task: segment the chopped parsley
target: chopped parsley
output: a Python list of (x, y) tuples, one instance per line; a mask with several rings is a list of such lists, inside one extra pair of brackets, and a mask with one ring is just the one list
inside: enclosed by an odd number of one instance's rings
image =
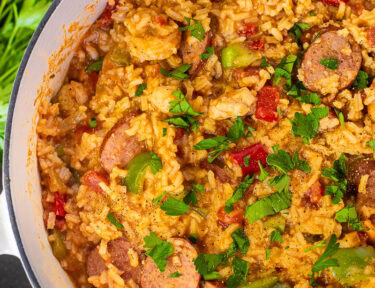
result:
[(342, 199), (344, 195), (343, 196), (343, 191), (340, 190), (338, 186), (326, 186), (325, 189), (325, 195), (331, 195), (332, 199), (333, 200), (331, 200), (333, 204), (339, 204), (341, 199)]
[(264, 181), (269, 175), (269, 173), (264, 170), (263, 166), (259, 160), (258, 159), (258, 163), (260, 170), (260, 174), (258, 178), (260, 181)]
[(338, 243), (337, 242), (337, 238), (335, 234), (334, 233), (331, 237), (329, 242), (325, 250), (318, 260), (315, 263), (312, 268), (312, 272), (311, 276), (310, 285), (315, 286), (317, 286), (317, 283), (315, 281), (315, 273), (319, 272), (326, 268), (333, 267), (337, 267), (338, 263), (337, 259), (334, 259), (330, 258), (339, 248), (340, 244)]
[(280, 63), (275, 69), (275, 71), (273, 85), (277, 85), (282, 77), (286, 79), (287, 85), (290, 88), (292, 85), (292, 72), (295, 64), (298, 58), (296, 55), (291, 54), (287, 56), (286, 56), (282, 59)]
[(324, 107), (320, 108), (311, 108), (311, 113), (305, 115), (301, 113), (296, 112), (293, 120), (290, 120), (292, 125), (292, 134), (295, 136), (302, 136), (302, 139), (305, 144), (309, 145), (310, 143), (309, 141), (315, 137), (318, 133), (319, 127), (319, 122), (321, 118), (328, 116), (328, 107)]
[(371, 147), (375, 155), (375, 140), (371, 140), (366, 142), (366, 146), (367, 146)]
[(207, 254), (201, 253), (193, 261), (197, 272), (203, 276), (205, 280), (209, 280), (218, 279), (222, 277), (221, 275), (220, 275), (215, 271), (218, 266), (223, 263), (223, 264), (227, 263), (227, 259), (226, 254)]
[(182, 80), (188, 78), (189, 76), (186, 72), (190, 69), (191, 65), (192, 64), (184, 64), (175, 69), (170, 72), (167, 72), (164, 68), (160, 68), (160, 73), (164, 75), (166, 77), (170, 77), (174, 78), (178, 80)]
[(360, 218), (356, 211), (355, 207), (351, 204), (338, 211), (335, 216), (335, 220), (341, 223), (345, 223), (347, 222), (350, 227), (355, 231), (361, 231), (365, 230), (362, 225), (360, 221)]
[(308, 24), (304, 23), (300, 23), (298, 22), (293, 25), (293, 27), (287, 32), (291, 35), (296, 39), (296, 43), (297, 43), (299, 47), (303, 47), (302, 46), (301, 40), (302, 32), (311, 28)]
[(334, 110), (336, 115), (337, 115), (338, 118), (341, 126), (343, 128), (345, 128), (345, 124), (344, 121), (345, 121), (343, 113), (339, 110), (335, 108)]
[(184, 198), (183, 200), (186, 205), (187, 203), (187, 205), (191, 203), (194, 205), (196, 205), (198, 201), (197, 193), (204, 193), (204, 187), (200, 184), (196, 184), (198, 185), (193, 184), (192, 187), (192, 188), (189, 192)]
[(168, 216), (180, 216), (184, 214), (190, 210), (190, 207), (185, 203), (183, 201), (172, 198), (168, 198), (165, 202), (164, 201), (160, 207)]
[(330, 195), (334, 198), (332, 198), (332, 203), (337, 204), (339, 203), (343, 196), (346, 192), (347, 181), (346, 176), (346, 170), (345, 155), (343, 154), (342, 153), (338, 160), (334, 161), (333, 168), (326, 168), (322, 170), (322, 176), (323, 176), (335, 182), (339, 185), (337, 186), (327, 186), (325, 189), (325, 195)]
[(270, 258), (271, 253), (271, 249), (267, 249), (265, 252), (265, 256), (266, 260), (269, 260)]
[(185, 96), (182, 92), (181, 89), (179, 89), (171, 93), (179, 100), (174, 100), (169, 103), (170, 105), (169, 112), (174, 113), (185, 113), (191, 116), (198, 116), (202, 114), (194, 110), (187, 100)]
[(272, 186), (276, 187), (277, 191), (285, 191), (289, 189), (290, 182), (290, 178), (287, 174), (284, 174), (276, 176), (275, 177), (269, 180), (268, 184), (271, 186)]
[(338, 60), (337, 60), (334, 58), (326, 58), (322, 59), (319, 63), (326, 67), (327, 68), (331, 70), (333, 70), (337, 69), (339, 64)]
[[(182, 27), (179, 28), (180, 31), (185, 31), (189, 30), (191, 35), (200, 41), (202, 41), (204, 37), (205, 33), (204, 27), (203, 27), (202, 23), (198, 20), (185, 17), (185, 18), (187, 22), (188, 26)], [(194, 24), (192, 22), (193, 20)]]
[(85, 71), (88, 72), (93, 71), (98, 72), (102, 70), (103, 62), (104, 57), (100, 57), (99, 59), (88, 66)]
[(96, 117), (95, 116), (90, 118), (89, 119), (89, 126), (92, 128), (97, 128), (98, 125)]
[(264, 56), (260, 59), (262, 60), (260, 64), (261, 67), (266, 68), (270, 66), (270, 65), (267, 61), (266, 57)]
[(250, 242), (246, 234), (245, 233), (243, 228), (238, 228), (238, 229), (231, 233), (231, 236), (233, 241), (230, 247), (227, 251), (227, 254), (229, 258), (234, 253), (237, 251), (241, 251), (239, 252), (244, 255), (248, 252), (249, 245), (250, 247)]
[(167, 128), (164, 127), (162, 131), (162, 134), (164, 138), (167, 134)]
[(166, 191), (164, 191), (164, 192), (152, 200), (152, 203), (156, 206), (160, 205), (161, 202), (163, 197), (166, 195)]
[(316, 93), (309, 93), (309, 92), (304, 86), (302, 82), (298, 80), (295, 83), (287, 93), (287, 95), (291, 96), (296, 99), (302, 103), (306, 103), (311, 104), (317, 106), (321, 104), (321, 100), (318, 94)]
[(158, 157), (155, 153), (151, 152), (151, 156), (150, 165), (151, 170), (154, 175), (161, 169), (163, 168), (162, 162), (159, 156)]
[(145, 83), (143, 83), (139, 85), (135, 93), (135, 95), (136, 97), (140, 97), (143, 93), (146, 88), (147, 88), (147, 84)]
[(108, 213), (106, 217), (107, 217), (107, 218), (110, 222), (112, 224), (117, 228), (119, 229), (123, 229), (125, 227), (119, 222), (118, 221), (112, 213)]
[(271, 241), (273, 241), (282, 243), (283, 241), (282, 235), (280, 231), (278, 230), (273, 230), (271, 233), (271, 237), (270, 235)]
[(226, 287), (230, 288), (234, 288), (238, 287), (241, 283), (246, 285), (246, 281), (247, 275), (249, 271), (249, 263), (241, 258), (235, 257), (232, 262), (231, 264), (233, 268), (233, 273), (232, 275), (228, 277), (227, 281), (225, 283)]
[(182, 276), (183, 275), (178, 272), (174, 272), (175, 273), (171, 273), (169, 276), (168, 274), (168, 278), (177, 278)]
[(277, 192), (261, 199), (250, 205), (246, 207), (245, 217), (248, 218), (249, 223), (255, 223), (254, 222), (267, 216), (275, 214), (281, 211), (290, 207), (291, 203), (290, 198), (291, 200), (291, 193), (287, 190), (283, 190), (278, 192)]
[(166, 241), (164, 241), (157, 237), (155, 233), (150, 231), (150, 235), (145, 237), (144, 240), (145, 243), (144, 248), (150, 248), (145, 254), (150, 257), (151, 257), (154, 262), (157, 266), (161, 272), (164, 272), (168, 262), (166, 258), (172, 255), (174, 251), (172, 244)]
[(205, 139), (194, 145), (194, 149), (198, 151), (201, 150), (205, 150), (213, 148), (215, 149), (207, 154), (209, 155), (208, 162), (211, 163), (223, 152), (230, 148), (230, 144), (236, 142), (244, 135), (245, 131), (243, 123), (241, 117), (238, 117), (231, 128), (228, 132), (226, 136), (218, 136), (206, 139)]
[(244, 156), (243, 160), (245, 167), (248, 167), (250, 164), (250, 155), (249, 155), (245, 157)]
[(234, 208), (233, 207), (234, 204), (243, 198), (244, 194), (253, 182), (254, 180), (254, 175), (247, 175), (244, 179), (234, 191), (231, 197), (225, 203), (225, 212), (228, 213), (232, 212)]
[(292, 171), (296, 169), (309, 173), (311, 172), (311, 168), (310, 167), (306, 161), (299, 159), (299, 155), (297, 150), (294, 154), (292, 158), (289, 153), (283, 150), (279, 149), (275, 153), (268, 155), (267, 160), (268, 165), (272, 166), (279, 171), (283, 173), (287, 173)]
[(360, 70), (353, 84), (352, 85), (353, 88), (356, 88), (360, 90), (367, 88), (368, 86), (369, 79), (369, 75), (365, 72), (361, 70)]
[(320, 247), (322, 247), (326, 245), (326, 241), (324, 240), (312, 246), (304, 251), (304, 253), (306, 253)]
[(206, 48), (207, 53), (202, 53), (200, 56), (201, 60), (205, 60), (212, 56), (214, 53), (214, 47), (212, 46)]
[(187, 132), (190, 132), (190, 130), (196, 130), (198, 127), (198, 120), (191, 116), (187, 114), (183, 114), (185, 115), (177, 115), (172, 117), (168, 119), (162, 120), (165, 122), (171, 125), (187, 130)]

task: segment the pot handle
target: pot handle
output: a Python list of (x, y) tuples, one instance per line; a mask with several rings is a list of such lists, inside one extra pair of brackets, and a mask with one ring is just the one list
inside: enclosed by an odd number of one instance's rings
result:
[(19, 258), (19, 254), (14, 236), (11, 225), (9, 216), (7, 203), (6, 200), (5, 192), (3, 191), (0, 195), (0, 255), (6, 254), (15, 256)]

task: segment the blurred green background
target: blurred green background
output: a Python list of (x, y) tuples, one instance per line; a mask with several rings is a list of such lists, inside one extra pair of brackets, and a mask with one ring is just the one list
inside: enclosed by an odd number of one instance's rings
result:
[(35, 30), (52, 1), (46, 0), (0, 0), (0, 153), (1, 161), (3, 151), (5, 126), (9, 101), (13, 85), (18, 69), (26, 48)]

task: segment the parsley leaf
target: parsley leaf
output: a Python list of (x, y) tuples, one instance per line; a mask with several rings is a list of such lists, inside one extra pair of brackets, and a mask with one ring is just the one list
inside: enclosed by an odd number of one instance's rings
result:
[(250, 163), (249, 164), (250, 160), (250, 155), (249, 155), (245, 157), (244, 156), (243, 160), (245, 167), (249, 167)]
[(212, 46), (206, 48), (207, 53), (202, 53), (200, 56), (201, 60), (205, 60), (212, 56), (214, 53), (214, 47)]
[(174, 78), (178, 80), (182, 80), (188, 78), (189, 76), (186, 72), (190, 69), (191, 65), (192, 64), (184, 64), (175, 69), (170, 72), (167, 72), (164, 68), (160, 68), (160, 73), (164, 75), (166, 77), (170, 77)]
[[(185, 17), (185, 18), (187, 22), (188, 26), (182, 27), (179, 28), (180, 31), (184, 31), (189, 30), (191, 35), (200, 41), (202, 41), (204, 37), (205, 33), (204, 27), (203, 27), (202, 23), (198, 20)], [(194, 23), (194, 24), (191, 23), (191, 19)]]
[(328, 116), (328, 107), (321, 108), (312, 108), (310, 113), (306, 115), (302, 114), (303, 113), (295, 112), (294, 119), (290, 121), (292, 125), (292, 132), (294, 136), (303, 136), (303, 143), (310, 144), (309, 140), (313, 138), (318, 134), (319, 126), (319, 120), (324, 117)]
[(341, 199), (342, 199), (344, 195), (343, 196), (343, 191), (340, 190), (338, 186), (326, 186), (325, 189), (325, 195), (331, 195), (332, 197), (332, 203), (335, 204), (339, 204)]
[(168, 198), (165, 202), (164, 201), (160, 207), (168, 216), (179, 216), (184, 214), (190, 210), (190, 207), (182, 201), (172, 198)]
[(152, 200), (152, 203), (156, 206), (160, 205), (162, 198), (166, 195), (166, 191), (164, 191), (164, 192)]
[(237, 117), (237, 118), (232, 126), (228, 132), (226, 136), (232, 143), (236, 142), (244, 135), (245, 131), (242, 119), (241, 117)]
[(280, 231), (278, 230), (273, 230), (271, 233), (271, 237), (270, 235), (271, 241), (281, 242), (282, 244), (283, 240), (283, 239)]
[(98, 72), (102, 70), (103, 62), (104, 57), (100, 57), (99, 59), (88, 66), (85, 71), (88, 72), (93, 71)]
[(306, 103), (316, 105), (316, 106), (321, 104), (320, 96), (316, 93), (309, 93), (309, 92), (304, 86), (302, 82), (298, 80), (295, 83), (287, 93), (287, 95), (291, 96), (298, 100), (302, 103)]
[(162, 131), (162, 134), (164, 138), (167, 134), (167, 128), (164, 127)]
[(234, 208), (233, 207), (234, 204), (243, 198), (244, 194), (253, 182), (254, 180), (254, 175), (247, 175), (244, 179), (234, 191), (231, 197), (231, 198), (228, 199), (225, 204), (225, 212), (228, 213), (232, 212)]
[(366, 88), (368, 87), (369, 75), (365, 72), (361, 70), (360, 70), (353, 84), (352, 85), (353, 88), (356, 88), (361, 90)]
[(158, 157), (155, 153), (151, 152), (151, 156), (150, 165), (151, 170), (154, 175), (161, 169), (163, 168), (162, 162), (159, 156)]
[(275, 69), (274, 80), (273, 85), (277, 85), (282, 77), (285, 78), (287, 83), (288, 87), (292, 87), (292, 78), (291, 74), (295, 64), (297, 60), (297, 56), (292, 54), (291, 54), (287, 56), (286, 56), (282, 59), (280, 63)]
[(194, 205), (196, 205), (198, 201), (197, 196), (197, 192), (205, 193), (204, 188), (201, 184), (196, 184), (198, 185), (193, 184), (192, 187), (191, 191), (185, 196), (183, 200), (186, 205), (187, 203), (187, 205), (191, 203)]
[(304, 251), (304, 253), (306, 253), (319, 247), (322, 247), (326, 245), (326, 241), (324, 240), (312, 246)]
[(334, 108), (335, 113), (339, 120), (340, 124), (342, 128), (345, 128), (345, 124), (344, 120), (345, 122), (344, 116), (342, 112), (336, 108)]
[(303, 47), (302, 46), (301, 40), (302, 32), (311, 28), (308, 24), (296, 22), (293, 26), (288, 32), (290, 34), (295, 37), (297, 43), (299, 47)]
[(163, 120), (163, 122), (165, 122), (171, 125), (187, 130), (187, 132), (190, 132), (190, 130), (196, 130), (198, 127), (198, 120), (191, 116), (187, 114), (182, 114), (184, 115), (177, 115), (172, 117), (168, 119)]
[(267, 160), (268, 165), (272, 166), (276, 169), (283, 173), (287, 173), (292, 171), (296, 169), (309, 173), (311, 172), (311, 169), (306, 161), (300, 159), (299, 156), (298, 151), (295, 152), (292, 159), (289, 153), (285, 151), (280, 149), (275, 153), (268, 155)]
[(337, 60), (334, 58), (325, 58), (323, 59), (319, 62), (319, 63), (326, 67), (327, 68), (331, 70), (333, 70), (337, 69), (337, 68), (339, 64), (338, 60)]
[(162, 240), (158, 238), (154, 232), (150, 232), (150, 235), (145, 237), (144, 240), (145, 243), (144, 248), (150, 248), (146, 253), (147, 256), (151, 257), (161, 272), (164, 272), (168, 262), (166, 258), (172, 255), (174, 250), (174, 249), (171, 243)]
[(270, 258), (271, 253), (271, 249), (267, 249), (265, 252), (266, 260), (269, 260)]
[(348, 224), (353, 230), (357, 231), (361, 231), (365, 230), (362, 225), (360, 221), (360, 218), (356, 211), (355, 207), (351, 204), (338, 211), (335, 216), (335, 220), (341, 223), (345, 223), (348, 222)]
[(216, 277), (220, 277), (220, 275), (215, 274), (215, 271), (218, 266), (223, 263), (224, 265), (227, 261), (227, 259), (225, 254), (208, 254), (200, 253), (197, 258), (193, 260), (196, 269), (206, 280), (210, 280), (205, 277), (211, 278), (213, 272)]
[(143, 93), (146, 88), (147, 88), (147, 84), (145, 83), (143, 83), (139, 85), (135, 93), (135, 95), (136, 97), (140, 97)]
[(375, 153), (375, 140), (371, 140), (366, 142), (366, 146), (367, 146), (371, 147), (374, 153)]
[(168, 278), (177, 278), (182, 276), (183, 275), (178, 272), (174, 272), (175, 273), (171, 273), (169, 276), (168, 274)]
[(181, 89), (179, 89), (171, 93), (179, 100), (174, 100), (169, 103), (170, 105), (169, 112), (174, 113), (186, 113), (187, 115), (194, 116), (198, 116), (202, 114), (194, 110), (187, 100), (185, 96), (182, 92)]
[(286, 190), (281, 191), (277, 192), (261, 199), (252, 204), (247, 206), (246, 209), (245, 216), (251, 224), (258, 220), (263, 218), (263, 217), (275, 214), (281, 211), (290, 207), (291, 203), (291, 196), (290, 192)]
[(276, 187), (277, 191), (286, 191), (289, 189), (290, 181), (290, 177), (286, 174), (281, 174), (283, 175), (279, 175), (269, 180), (268, 184)]
[(326, 187), (325, 191), (325, 195), (329, 195), (333, 196), (332, 201), (332, 203), (337, 204), (338, 204), (343, 196), (346, 192), (347, 187), (346, 170), (345, 155), (341, 154), (338, 160), (334, 161), (333, 168), (326, 168), (322, 170), (322, 176), (323, 176), (337, 183), (339, 185), (337, 186), (328, 186)]
[(230, 247), (227, 251), (227, 254), (229, 258), (231, 255), (237, 251), (240, 251), (244, 256), (248, 251), (248, 249), (250, 245), (250, 241), (245, 233), (243, 228), (238, 228), (238, 229), (231, 233), (231, 236), (233, 241)]
[(260, 64), (260, 66), (266, 68), (270, 66), (270, 63), (269, 65), (265, 56), (264, 56), (260, 59), (262, 60)]
[(241, 258), (235, 257), (232, 262), (231, 264), (233, 268), (233, 275), (229, 276), (226, 282), (225, 283), (227, 288), (234, 288), (238, 287), (241, 283), (245, 284), (246, 283), (246, 279), (249, 269), (249, 263)]
[(106, 217), (107, 217), (107, 218), (110, 222), (111, 223), (117, 228), (119, 229), (123, 229), (125, 227), (119, 222), (118, 221), (112, 213), (108, 213)]
[(264, 181), (269, 175), (269, 173), (264, 170), (263, 166), (259, 160), (258, 159), (258, 163), (260, 170), (260, 174), (258, 178), (260, 181)]

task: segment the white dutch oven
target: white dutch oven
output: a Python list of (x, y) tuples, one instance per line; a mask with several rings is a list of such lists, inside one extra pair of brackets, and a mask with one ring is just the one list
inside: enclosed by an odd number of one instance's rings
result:
[(3, 168), (3, 183), (4, 191), (0, 197), (0, 254), (11, 254), (20, 258), (33, 287), (73, 287), (71, 282), (53, 255), (48, 241), (42, 218), (41, 191), (37, 166), (36, 151), (36, 124), (37, 118), (36, 109), (39, 96), (51, 96), (59, 90), (70, 62), (74, 49), (87, 29), (103, 10), (108, 0), (55, 0), (52, 4), (31, 40), (18, 72), (10, 101), (9, 112), (6, 128)]

